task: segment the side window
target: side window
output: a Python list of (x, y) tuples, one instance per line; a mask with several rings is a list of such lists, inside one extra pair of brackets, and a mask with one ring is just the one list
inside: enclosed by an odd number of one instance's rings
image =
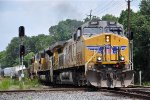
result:
[(78, 28), (77, 33), (77, 40), (80, 39), (81, 35), (81, 28)]
[(81, 30), (78, 29), (77, 32), (77, 37), (80, 37), (81, 35)]
[(79, 27), (75, 33), (74, 32), (73, 37), (74, 41), (79, 40), (82, 34), (81, 33), (81, 27)]
[(120, 27), (105, 27), (105, 32), (108, 32), (120, 35), (124, 34), (123, 33), (123, 29)]

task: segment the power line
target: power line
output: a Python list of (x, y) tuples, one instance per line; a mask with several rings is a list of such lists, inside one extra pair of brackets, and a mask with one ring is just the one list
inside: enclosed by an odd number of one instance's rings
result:
[[(111, 2), (106, 3), (106, 4), (101, 6), (102, 7), (102, 9), (100, 10), (99, 11), (103, 10), (104, 9), (112, 3), (113, 3), (113, 0), (109, 1)], [(96, 11), (94, 11), (100, 7), (100, 6), (99, 6), (98, 6), (91, 11), (96, 12), (98, 12)], [(88, 11), (89, 12), (83, 13), (81, 14), (84, 15), (85, 14), (86, 16), (86, 13), (90, 12)]]
[(121, 2), (115, 2), (113, 3), (109, 6), (103, 10), (98, 13), (98, 15), (101, 13), (106, 13), (106, 11), (113, 10), (114, 7), (122, 5), (121, 4)]
[[(103, 8), (95, 12), (98, 12), (104, 9), (112, 3), (113, 3), (113, 0), (112, 0), (101, 7)], [(101, 6), (99, 6), (98, 5), (96, 9), (100, 7)]]
[[(126, 5), (126, 3), (123, 3), (121, 1), (118, 2), (118, 1), (111, 0), (110, 2), (107, 3), (105, 3), (105, 5), (102, 5), (102, 6), (98, 6), (95, 8), (92, 11), (90, 10), (90, 14), (88, 16), (90, 16), (90, 20), (92, 16), (92, 14), (91, 14), (93, 12), (96, 13), (97, 16), (102, 13), (108, 13), (109, 12), (110, 13), (110, 11), (114, 10), (114, 9), (116, 10), (120, 10), (120, 9), (115, 9), (116, 8), (121, 6), (124, 6), (124, 4)], [(96, 11), (96, 9), (98, 9), (100, 7), (102, 8), (100, 10)], [(82, 14), (83, 15), (83, 13)], [(89, 11), (88, 11), (89, 12)], [(87, 16), (87, 15), (86, 16)]]
[[(115, 12), (117, 12), (119, 10), (120, 12), (120, 9), (116, 9), (117, 8), (122, 7), (120, 6), (125, 6), (125, 4), (118, 4), (115, 6), (111, 8), (113, 9), (107, 10), (107, 13), (109, 13), (115, 9)], [(102, 11), (102, 13), (103, 13), (103, 12)]]
[(101, 9), (96, 12), (97, 13), (102, 11), (106, 9), (111, 5), (115, 3), (114, 2), (113, 0), (110, 2)]

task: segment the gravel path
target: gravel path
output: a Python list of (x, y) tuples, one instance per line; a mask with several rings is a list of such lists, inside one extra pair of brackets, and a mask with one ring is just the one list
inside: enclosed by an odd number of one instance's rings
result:
[(134, 100), (128, 97), (122, 96), (117, 95), (119, 96), (117, 96), (111, 93), (103, 92), (80, 92), (82, 91), (75, 92), (69, 91), (71, 92), (40, 92), (34, 93), (36, 92), (20, 93), (6, 93), (0, 94), (0, 100)]

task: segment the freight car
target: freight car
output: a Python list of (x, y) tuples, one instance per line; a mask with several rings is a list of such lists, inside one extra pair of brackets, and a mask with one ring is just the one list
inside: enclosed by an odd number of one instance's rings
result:
[(19, 76), (20, 73), (18, 72), (22, 70), (22, 69), (25, 70), (26, 69), (25, 64), (23, 67), (21, 66), (8, 67), (3, 69), (3, 73), (5, 77), (15, 77)]
[[(73, 35), (72, 38), (67, 41), (61, 41), (56, 43), (52, 45), (48, 48), (39, 53), (40, 57), (39, 56), (39, 61), (35, 60), (32, 65), (37, 64), (37, 66), (33, 66), (33, 67), (37, 67), (38, 65), (37, 75), (38, 73), (39, 78), (50, 82), (54, 84), (72, 84), (81, 86), (86, 85), (92, 85), (98, 87), (126, 87), (132, 83), (133, 79), (133, 68), (132, 68), (129, 56), (129, 40), (124, 34), (124, 30), (122, 25), (116, 22), (106, 21), (91, 21), (81, 25)], [(36, 63), (39, 62), (38, 64)]]

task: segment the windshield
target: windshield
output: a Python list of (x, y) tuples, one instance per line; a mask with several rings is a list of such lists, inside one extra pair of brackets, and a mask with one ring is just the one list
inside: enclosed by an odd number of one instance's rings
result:
[(106, 27), (105, 30), (106, 33), (114, 33), (120, 35), (124, 32), (123, 31), (121, 27)]
[(91, 28), (88, 27), (86, 28), (84, 28), (83, 31), (83, 35), (92, 35), (99, 34), (103, 32), (103, 29), (101, 28), (93, 28), (89, 27)]

